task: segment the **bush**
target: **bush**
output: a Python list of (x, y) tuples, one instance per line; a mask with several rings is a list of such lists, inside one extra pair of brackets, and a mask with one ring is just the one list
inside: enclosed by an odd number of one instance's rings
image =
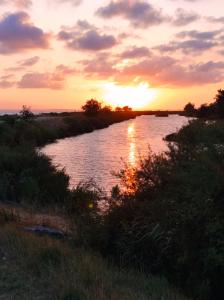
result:
[(0, 147), (0, 171), (1, 175), (0, 180), (0, 193), (3, 201), (25, 202), (27, 203), (41, 205), (57, 204), (64, 205), (65, 202), (69, 195), (68, 186), (69, 182), (69, 178), (65, 175), (63, 171), (59, 171), (51, 165), (50, 159), (43, 155), (28, 147), (21, 147), (11, 148), (4, 146), (6, 147)]
[(106, 203), (106, 198), (104, 192), (92, 181), (88, 181), (90, 182), (81, 183), (75, 188), (71, 191), (71, 195), (68, 202), (66, 204), (66, 210), (70, 218), (74, 223), (77, 230), (75, 234), (75, 239), (77, 243), (86, 246), (92, 246), (95, 250), (99, 250), (100, 246), (98, 246), (104, 242), (104, 228), (102, 222), (102, 216), (103, 208)]
[[(114, 201), (108, 213), (104, 218), (105, 240), (100, 250), (126, 265), (131, 265), (149, 272), (166, 275), (172, 282), (184, 289), (187, 294), (192, 295), (197, 299), (220, 299), (218, 295), (223, 294), (224, 262), (224, 207), (223, 203), (224, 187), (224, 129), (222, 123), (195, 121), (182, 129), (176, 136), (176, 142), (169, 145), (169, 151), (162, 155), (154, 155), (150, 154), (148, 158), (142, 161), (133, 176), (135, 192), (119, 194), (119, 200), (116, 206)], [(130, 187), (126, 177), (127, 172), (123, 171), (120, 175), (122, 182), (127, 183), (126, 189)]]
[(30, 107), (28, 107), (24, 105), (22, 108), (21, 113), (20, 111), (20, 116), (22, 120), (27, 121), (29, 121), (34, 118), (34, 115), (31, 110)]
[(216, 96), (215, 94), (214, 102), (209, 104), (210, 105), (204, 104), (203, 104), (197, 109), (195, 109), (194, 105), (190, 103), (187, 104), (184, 109), (186, 115), (189, 116), (195, 116), (199, 118), (208, 119), (223, 119), (224, 117), (224, 91), (223, 89), (219, 89), (221, 90), (218, 90)]

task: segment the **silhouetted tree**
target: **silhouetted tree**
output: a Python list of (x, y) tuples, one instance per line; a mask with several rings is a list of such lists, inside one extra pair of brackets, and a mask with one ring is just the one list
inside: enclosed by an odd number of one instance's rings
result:
[(122, 109), (123, 111), (128, 112), (133, 111), (131, 110), (133, 109), (128, 106), (124, 106)]
[[(209, 105), (204, 104), (199, 107), (196, 111), (195, 115), (200, 118), (224, 118), (224, 91), (223, 89), (219, 89), (221, 90), (218, 90), (216, 95), (214, 99), (215, 101)], [(189, 106), (192, 104), (190, 103), (184, 107), (186, 112), (186, 107), (189, 111), (190, 110), (193, 108)]]
[(195, 106), (195, 105), (189, 102), (184, 108), (184, 111), (187, 116), (194, 116), (196, 111)]
[(224, 116), (224, 91), (223, 89), (219, 89), (215, 97), (215, 103), (213, 105), (213, 109), (214, 113), (217, 117), (221, 117), (222, 119)]
[(197, 113), (197, 117), (202, 118), (208, 118), (210, 116), (211, 110), (210, 106), (207, 105), (207, 104), (203, 104), (199, 107), (201, 108), (198, 108)]
[(101, 103), (94, 99), (90, 99), (92, 100), (88, 100), (85, 105), (82, 106), (82, 109), (86, 115), (90, 116), (94, 116), (99, 113), (99, 112), (101, 109)]
[(120, 107), (116, 107), (115, 110), (117, 112), (121, 112), (122, 110), (122, 108)]
[(108, 105), (106, 106), (104, 106), (101, 110), (101, 112), (105, 113), (109, 113), (112, 112), (112, 107)]
[(30, 107), (29, 107), (25, 105), (23, 105), (22, 110), (20, 112), (20, 118), (25, 121), (31, 121), (29, 120), (33, 119), (34, 115), (31, 110)]

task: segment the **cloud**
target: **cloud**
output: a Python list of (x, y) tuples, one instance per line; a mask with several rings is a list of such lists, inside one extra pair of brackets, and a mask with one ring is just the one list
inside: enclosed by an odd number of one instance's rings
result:
[(58, 34), (58, 39), (64, 41), (67, 47), (74, 50), (76, 49), (81, 50), (98, 51), (111, 48), (117, 44), (118, 43), (116, 39), (113, 35), (103, 33), (101, 30), (90, 24), (87, 21), (79, 20), (76, 25), (76, 26), (69, 28), (63, 28)]
[(222, 31), (223, 30), (207, 31), (199, 31), (194, 30), (190, 31), (182, 31), (176, 34), (176, 37), (181, 38), (186, 38), (186, 37), (198, 39), (210, 40), (215, 39), (217, 35), (219, 35)]
[(31, 89), (36, 88), (42, 88), (55, 89), (59, 89), (63, 86), (62, 85), (61, 81), (55, 80), (54, 75), (55, 74), (47, 73), (43, 73), (35, 72), (33, 73), (29, 73), (24, 75), (18, 85), (19, 88), (27, 88)]
[(88, 21), (84, 20), (78, 20), (77, 23), (77, 28), (84, 30), (96, 30), (97, 28), (96, 29), (95, 25), (89, 23)]
[(33, 57), (19, 61), (18, 64), (22, 67), (29, 67), (35, 65), (40, 59), (40, 57), (36, 56)]
[(137, 47), (135, 46), (121, 53), (120, 57), (123, 59), (132, 59), (136, 58), (147, 57), (151, 55), (151, 54), (150, 50), (146, 47)]
[(13, 87), (15, 83), (7, 80), (1, 80), (0, 78), (0, 87), (1, 89), (5, 89)]
[(224, 17), (215, 17), (211, 16), (209, 17), (205, 17), (205, 18), (208, 22), (215, 23), (219, 23), (224, 24)]
[(60, 66), (57, 66), (54, 72), (46, 72), (44, 73), (36, 72), (24, 74), (22, 78), (17, 84), (18, 87), (24, 89), (51, 89), (55, 90), (59, 89), (63, 89), (65, 86), (66, 79), (71, 75), (75, 74), (76, 70), (63, 65), (58, 65)]
[(156, 49), (163, 53), (166, 52), (170, 52), (181, 51), (186, 54), (192, 53), (193, 54), (199, 54), (203, 52), (204, 51), (209, 50), (215, 47), (220, 45), (219, 36), (221, 32), (220, 30), (213, 31), (209, 31), (201, 32), (193, 30), (194, 31), (185, 31), (179, 32), (176, 36), (177, 39), (166, 44), (162, 44), (154, 48)]
[(181, 41), (175, 41), (155, 47), (155, 49), (157, 49), (161, 52), (174, 52), (180, 50), (184, 52), (186, 54), (197, 53), (199, 54), (204, 51), (209, 50), (213, 48), (218, 45), (216, 42), (209, 41), (198, 39), (189, 39), (191, 40)]
[[(10, 0), (10, 5), (12, 5), (20, 9), (29, 8), (32, 4), (32, 0)], [(52, 2), (57, 2), (61, 4), (65, 3), (69, 3), (75, 6), (79, 6), (82, 2), (82, 0), (52, 0)], [(9, 4), (9, 0), (0, 0), (0, 6), (3, 5)]]
[(59, 3), (69, 3), (75, 6), (77, 6), (81, 4), (82, 2), (82, 0), (55, 0)]
[(181, 8), (180, 8), (176, 10), (176, 14), (174, 18), (173, 19), (172, 24), (176, 26), (184, 26), (189, 24), (200, 19), (200, 16), (196, 13), (192, 11), (187, 11)]
[(26, 59), (18, 61), (16, 63), (13, 67), (9, 67), (5, 69), (5, 72), (13, 72), (11, 71), (16, 72), (21, 71), (28, 67), (30, 67), (36, 64), (40, 59), (38, 56), (36, 56)]
[(50, 35), (43, 32), (43, 30), (35, 26), (31, 23), (30, 18), (28, 14), (24, 12), (13, 13), (8, 15), (4, 17), (0, 20), (0, 54), (10, 54), (32, 49), (45, 49), (49, 48), (49, 43)]
[(161, 9), (157, 9), (146, 1), (142, 0), (143, 1), (131, 0), (118, 0), (116, 1), (111, 1), (107, 6), (101, 7), (96, 11), (96, 14), (101, 17), (106, 19), (116, 17), (122, 17), (130, 21), (131, 25), (137, 27), (141, 27), (145, 28), (146, 27), (161, 24), (169, 18), (163, 14)]
[[(10, 5), (12, 5), (20, 9), (28, 8), (32, 5), (32, 1), (30, 0), (10, 0)], [(3, 5), (9, 4), (9, 1), (7, 0), (0, 0), (0, 6)]]
[(181, 65), (181, 62), (173, 59), (169, 57), (159, 57), (155, 56), (150, 59), (147, 59), (140, 62), (129, 67), (124, 68), (122, 72), (119, 76), (122, 80), (122, 77), (128, 80), (135, 80), (136, 76), (140, 80), (149, 82), (151, 84), (158, 86), (179, 87), (183, 87), (194, 86), (200, 84), (208, 84), (220, 82), (224, 80), (224, 62), (216, 62), (210, 61), (205, 63), (197, 64), (186, 66)]
[[(103, 80), (113, 80), (113, 81), (121, 84), (146, 82), (151, 85), (158, 87), (171, 87), (178, 88), (222, 82), (224, 79), (224, 62), (220, 61), (215, 62), (211, 61), (195, 64), (185, 65), (182, 61), (169, 56), (163, 56), (154, 54), (150, 51), (150, 56), (132, 61), (132, 64), (124, 64), (121, 68), (120, 63), (120, 59), (117, 57), (112, 58), (109, 54), (103, 53), (105, 54), (96, 55), (95, 59), (80, 61), (83, 66), (83, 73), (87, 76), (97, 78)], [(121, 52), (120, 57), (123, 56)]]
[(87, 32), (82, 36), (77, 39), (78, 40), (73, 40), (69, 45), (70, 48), (75, 48), (87, 50), (101, 50), (110, 48), (116, 45), (116, 38), (115, 40), (114, 36), (105, 34), (100, 34), (96, 31), (92, 30)]
[(158, 25), (162, 23), (167, 22), (175, 26), (185, 26), (201, 18), (197, 13), (191, 11), (187, 11), (181, 8), (177, 9), (174, 17), (169, 16), (164, 14), (162, 10), (153, 6), (153, 5), (144, 0), (117, 0), (115, 1), (111, 1), (107, 6), (101, 7), (96, 11), (97, 15), (106, 19), (116, 17), (122, 17), (130, 21), (131, 24), (135, 27), (141, 27), (143, 28), (155, 25)]
[(2, 76), (0, 78), (0, 87), (1, 89), (5, 89), (13, 87), (15, 83), (14, 81), (11, 81), (11, 79), (13, 76), (11, 73), (10, 75)]
[(117, 60), (112, 57), (106, 53), (97, 53), (96, 57), (94, 59), (88, 60), (83, 60), (79, 62), (84, 66), (83, 72), (87, 77), (96, 76), (99, 78), (107, 79), (113, 75), (116, 74), (116, 70), (114, 66), (116, 65)]

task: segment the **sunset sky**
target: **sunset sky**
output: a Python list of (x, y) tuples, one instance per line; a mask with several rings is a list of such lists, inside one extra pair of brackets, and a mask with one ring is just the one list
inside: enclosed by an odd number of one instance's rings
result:
[(89, 98), (95, 98), (113, 106), (122, 105), (128, 105), (142, 109), (181, 109), (187, 102), (192, 101), (197, 105), (211, 101), (217, 89), (224, 88), (224, 20), (223, 13), (224, 5), (223, 0), (138, 0), (79, 0), (0, 0), (0, 109), (18, 109), (24, 104), (36, 109), (80, 109), (81, 105)]

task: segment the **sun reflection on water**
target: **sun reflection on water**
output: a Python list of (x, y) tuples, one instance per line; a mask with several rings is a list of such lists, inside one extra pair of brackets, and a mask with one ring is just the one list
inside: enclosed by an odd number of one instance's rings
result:
[(128, 128), (128, 136), (129, 148), (129, 152), (128, 161), (131, 166), (134, 167), (136, 166), (136, 149), (135, 132), (135, 124), (131, 123)]
[(135, 125), (136, 124), (132, 123), (128, 126), (127, 133), (127, 139), (129, 147), (128, 162), (128, 163), (126, 167), (123, 180), (124, 180), (125, 192), (129, 194), (132, 194), (135, 190), (136, 189), (135, 184), (135, 178), (136, 158), (136, 130)]
[(133, 138), (134, 137), (135, 127), (135, 123), (134, 125), (133, 123), (129, 125), (128, 130), (128, 136), (129, 138)]

